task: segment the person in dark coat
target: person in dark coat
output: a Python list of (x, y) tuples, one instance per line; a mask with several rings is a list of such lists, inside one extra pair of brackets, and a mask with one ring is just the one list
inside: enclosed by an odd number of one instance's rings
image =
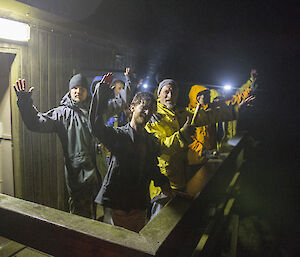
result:
[(146, 132), (144, 128), (145, 124), (151, 117), (156, 108), (156, 103), (154, 97), (150, 93), (142, 92), (135, 95), (130, 106), (130, 110), (132, 114), (130, 122), (121, 127), (111, 127), (105, 126), (102, 115), (105, 111), (105, 103), (108, 101), (101, 101), (101, 96), (105, 95), (102, 91), (106, 88), (102, 86), (95, 93), (92, 102), (90, 112), (90, 117), (93, 134), (111, 151), (111, 156), (107, 174), (106, 174), (103, 184), (95, 201), (105, 207), (104, 221), (112, 225), (118, 225), (133, 231), (137, 232), (146, 224), (146, 211), (150, 204), (149, 187), (150, 181), (153, 180), (156, 185), (160, 185), (165, 193), (171, 197), (172, 193), (168, 178), (161, 173), (157, 165), (158, 145), (154, 137)]
[[(41, 113), (33, 104), (31, 97), (33, 86), (27, 92), (25, 80), (19, 79), (14, 86), (14, 88), (18, 98), (17, 103), (22, 118), (27, 128), (31, 131), (45, 133), (56, 133), (60, 139), (64, 153), (65, 167), (65, 179), (67, 188), (69, 195), (69, 212), (75, 214), (90, 218), (96, 218), (96, 206), (94, 200), (100, 188), (102, 181), (101, 177), (96, 165), (96, 143), (95, 139), (91, 133), (91, 128), (88, 119), (88, 110), (90, 99), (89, 86), (85, 77), (81, 74), (76, 74), (71, 79), (69, 83), (69, 91), (62, 99), (59, 106), (49, 110), (45, 113)], [(115, 109), (117, 105), (121, 108), (122, 98), (112, 103), (110, 110)], [(108, 84), (112, 79), (112, 74), (104, 76)]]

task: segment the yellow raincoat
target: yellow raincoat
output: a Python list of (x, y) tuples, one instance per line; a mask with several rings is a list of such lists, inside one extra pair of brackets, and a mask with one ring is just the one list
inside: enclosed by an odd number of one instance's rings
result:
[[(251, 77), (250, 79), (237, 90), (235, 95), (233, 96), (231, 100), (226, 103), (228, 104), (235, 105), (240, 103), (245, 99), (250, 96), (251, 91), (251, 87), (254, 81)], [(234, 121), (230, 121), (225, 124), (225, 141), (232, 138), (236, 135), (237, 129), (237, 120), (232, 120)]]
[[(154, 136), (158, 138), (161, 146), (161, 153), (158, 160), (161, 172), (169, 178), (170, 184), (173, 189), (184, 190), (186, 185), (186, 176), (187, 154), (188, 143), (186, 142), (181, 133), (182, 128), (188, 116), (193, 117), (193, 109), (189, 108), (179, 108), (175, 107), (174, 110), (169, 109), (158, 101), (157, 104), (157, 112), (152, 117), (150, 121), (146, 124), (145, 129), (150, 133), (154, 134)], [(208, 124), (213, 124), (220, 121), (226, 121), (235, 119), (237, 113), (229, 106), (222, 108), (217, 108), (213, 110), (209, 109), (205, 110), (200, 110), (195, 120), (195, 125), (202, 126)], [(161, 194), (161, 189), (158, 187), (154, 187), (153, 181), (150, 185), (150, 195), (151, 199)]]
[[(204, 149), (209, 150), (216, 149), (217, 145), (216, 144), (216, 128), (214, 123), (209, 125), (200, 127), (197, 127), (193, 142), (189, 145), (188, 154), (188, 164), (191, 165), (203, 164), (207, 160), (202, 153)], [(209, 89), (205, 87), (200, 85), (193, 85), (190, 90), (189, 95), (190, 102), (188, 107), (193, 113), (198, 103), (197, 98), (198, 93)], [(211, 95), (214, 99), (217, 95), (217, 92), (214, 89), (214, 92), (211, 92)], [(204, 106), (200, 106), (200, 110), (207, 110), (208, 106), (206, 105)]]
[[(216, 138), (216, 124), (200, 127), (197, 128), (193, 143), (189, 144), (188, 157), (188, 165), (194, 165), (201, 164), (205, 163), (206, 159), (203, 155), (203, 149), (207, 150), (216, 149), (217, 145)], [(251, 91), (250, 87), (253, 83), (253, 81), (250, 77), (250, 79), (238, 89), (232, 99), (226, 102), (229, 105), (233, 106), (238, 104), (249, 96)], [(193, 85), (189, 93), (189, 98), (190, 100), (189, 107), (193, 111), (196, 107), (198, 103), (197, 98), (198, 93), (208, 89), (204, 86), (198, 85)], [(226, 140), (231, 138), (236, 134), (237, 120), (234, 120), (226, 122), (225, 130)], [(210, 89), (211, 97), (211, 103), (214, 98), (218, 96), (218, 92), (216, 90)], [(201, 110), (202, 109), (206, 110), (207, 106), (201, 106)], [(222, 126), (222, 122), (217, 125)]]

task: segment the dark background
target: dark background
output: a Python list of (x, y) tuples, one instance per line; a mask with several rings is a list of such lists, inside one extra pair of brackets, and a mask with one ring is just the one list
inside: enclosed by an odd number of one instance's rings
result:
[[(107, 33), (113, 33), (123, 40), (127, 40), (143, 45), (138, 72), (141, 76), (149, 76), (153, 87), (162, 79), (168, 77), (174, 78), (179, 84), (181, 93), (180, 104), (186, 104), (189, 88), (194, 83), (201, 83), (219, 85), (230, 82), (237, 87), (248, 79), (251, 68), (257, 68), (259, 75), (258, 80), (259, 88), (255, 107), (242, 115), (240, 126), (249, 130), (253, 137), (260, 142), (250, 153), (242, 183), (240, 202), (240, 210), (241, 218), (254, 217), (258, 219), (257, 230), (261, 231), (260, 239), (266, 243), (268, 235), (274, 239), (270, 256), (299, 256), (300, 237), (298, 219), (300, 213), (299, 200), (299, 132), (296, 125), (299, 120), (297, 98), (300, 86), (297, 71), (299, 67), (299, 8), (295, 1), (192, 1), (164, 1), (116, 0), (114, 1), (103, 1), (95, 13), (84, 20), (86, 24)], [(263, 247), (259, 248), (260, 256), (266, 255)], [(270, 228), (262, 231), (264, 226)], [(249, 228), (249, 238), (252, 232)]]
[[(297, 126), (299, 122), (298, 94), (299, 90), (299, 32), (300, 20), (298, 1), (286, 1), (230, 0), (224, 1), (208, 0), (151, 0), (60, 1), (39, 1), (38, 7), (78, 21), (120, 41), (136, 46), (139, 56), (136, 72), (139, 77), (147, 78), (153, 89), (162, 78), (175, 78), (179, 85), (181, 94), (180, 104), (185, 105), (190, 86), (194, 83), (201, 83), (213, 85), (222, 85), (229, 82), (238, 87), (249, 78), (250, 68), (257, 68), (259, 75), (257, 81), (259, 85), (255, 107), (245, 113), (241, 118), (240, 126), (249, 130), (252, 135), (259, 143), (257, 147), (253, 148), (249, 156), (247, 172), (242, 184), (241, 203), (241, 211), (246, 216), (257, 216), (269, 224), (276, 238), (277, 252), (273, 256), (300, 256), (299, 209), (300, 178), (299, 173), (299, 131)], [(32, 5), (34, 1), (22, 0)]]

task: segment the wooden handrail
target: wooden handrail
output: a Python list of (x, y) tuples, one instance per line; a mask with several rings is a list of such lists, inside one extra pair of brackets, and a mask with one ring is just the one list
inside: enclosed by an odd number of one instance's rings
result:
[[(245, 144), (245, 138), (240, 138), (237, 146), (228, 154), (220, 155), (224, 161), (212, 160), (205, 164), (214, 167), (214, 175), (202, 192), (196, 196), (194, 200), (189, 200), (177, 197), (168, 203), (154, 219), (150, 222), (138, 233), (133, 232), (120, 227), (110, 225), (68, 213), (44, 206), (5, 195), (0, 194), (0, 235), (9, 239), (49, 254), (62, 257), (95, 256), (117, 257), (122, 256), (171, 256), (172, 252), (176, 253), (181, 246), (177, 243), (191, 231), (196, 229), (199, 236), (205, 232), (199, 228), (204, 227), (202, 223), (207, 221), (207, 211), (212, 202), (217, 198), (223, 197), (231, 182), (235, 172), (243, 160), (243, 148)], [(198, 238), (185, 249), (191, 255), (197, 244)]]

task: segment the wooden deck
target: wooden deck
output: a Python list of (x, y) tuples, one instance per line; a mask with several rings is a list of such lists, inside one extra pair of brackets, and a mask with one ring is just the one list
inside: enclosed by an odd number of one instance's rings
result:
[(50, 257), (52, 256), (38, 251), (29, 247), (27, 247), (23, 245), (5, 238), (1, 237), (0, 238), (0, 257), (8, 257), (12, 256), (17, 257)]

